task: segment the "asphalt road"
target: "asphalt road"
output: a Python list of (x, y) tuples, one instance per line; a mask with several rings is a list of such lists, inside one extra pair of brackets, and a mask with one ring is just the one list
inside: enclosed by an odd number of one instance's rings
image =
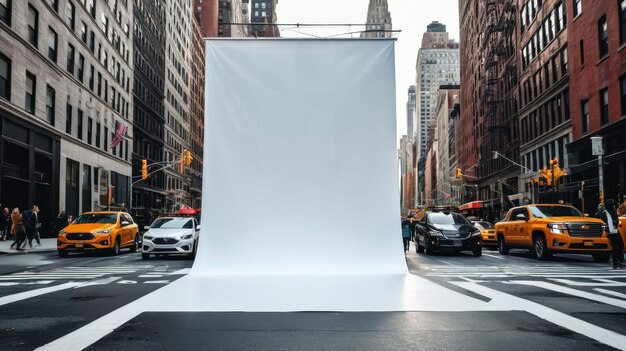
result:
[[(241, 350), (318, 350), (323, 349), (346, 350), (442, 350), (446, 349), (489, 350), (604, 350), (613, 348), (592, 337), (582, 335), (529, 311), (505, 311), (501, 312), (438, 312), (340, 313), (328, 312), (294, 313), (143, 313), (91, 346), (94, 350), (164, 350), (172, 349)], [(87, 255), (73, 255), (66, 259), (59, 259), (53, 251), (22, 255), (0, 255), (0, 350), (31, 350), (55, 340), (187, 274), (193, 262), (183, 257), (172, 257), (143, 261), (138, 253), (132, 254), (125, 252), (121, 256)], [(471, 253), (426, 255), (414, 253), (413, 246), (407, 260), (410, 272), (453, 290), (484, 301), (491, 300), (481, 289), (488, 288), (497, 293), (499, 298), (532, 302), (549, 313), (558, 313), (586, 323), (593, 331), (626, 334), (626, 270), (612, 270), (610, 263), (594, 263), (590, 257), (578, 255), (555, 256), (551, 261), (539, 261), (526, 251), (513, 251), (507, 256), (500, 256), (497, 251), (484, 250), (483, 257), (473, 257)]]
[(57, 256), (56, 251), (51, 251), (21, 255), (0, 255), (0, 350), (33, 350), (75, 330), (106, 314), (139, 298), (181, 277), (187, 273), (193, 262), (187, 258), (174, 256), (142, 261), (140, 253), (129, 253), (125, 249), (120, 256), (110, 256), (95, 254), (78, 254), (62, 259)]

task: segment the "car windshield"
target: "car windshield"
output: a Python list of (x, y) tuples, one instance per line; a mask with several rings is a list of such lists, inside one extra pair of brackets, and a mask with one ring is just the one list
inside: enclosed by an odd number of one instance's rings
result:
[(473, 222), (473, 225), (478, 228), (481, 229), (490, 229), (494, 228), (494, 225), (492, 223), (481, 221), (476, 221), (478, 222)]
[(533, 216), (537, 218), (556, 217), (582, 217), (584, 216), (581, 212), (576, 209), (572, 207), (566, 206), (560, 206), (530, 206), (530, 209)]
[(160, 218), (155, 220), (151, 226), (151, 228), (172, 229), (193, 229), (193, 221), (188, 218)]
[(77, 217), (73, 223), (78, 224), (103, 223), (106, 224), (113, 224), (117, 222), (117, 214), (95, 214), (82, 214)]
[(470, 222), (463, 216), (459, 214), (455, 213), (431, 213), (428, 217), (429, 222), (432, 224), (438, 224), (442, 225), (451, 224), (470, 224)]

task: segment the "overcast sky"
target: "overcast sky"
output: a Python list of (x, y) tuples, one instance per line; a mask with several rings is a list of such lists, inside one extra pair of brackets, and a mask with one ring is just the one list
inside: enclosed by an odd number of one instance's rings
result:
[[(407, 92), (409, 85), (415, 84), (415, 64), (418, 50), (421, 43), (422, 33), (426, 31), (426, 26), (433, 21), (438, 21), (447, 25), (447, 30), (452, 38), (459, 41), (458, 0), (388, 0), (390, 14), (392, 19), (393, 29), (402, 31), (393, 36), (398, 39), (396, 43), (396, 96), (398, 135), (406, 134), (406, 110)], [(278, 23), (340, 23), (365, 24), (369, 0), (279, 0), (277, 6)], [(363, 27), (306, 28), (281, 27), (281, 37), (307, 37), (297, 32), (322, 36), (346, 33), (352, 31), (362, 30)]]

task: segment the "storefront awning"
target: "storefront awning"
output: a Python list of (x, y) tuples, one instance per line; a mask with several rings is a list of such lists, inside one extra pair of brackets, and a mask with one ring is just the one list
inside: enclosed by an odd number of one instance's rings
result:
[(459, 211), (474, 209), (478, 209), (482, 208), (482, 201), (471, 201), (473, 202), (466, 203), (462, 205), (459, 207)]

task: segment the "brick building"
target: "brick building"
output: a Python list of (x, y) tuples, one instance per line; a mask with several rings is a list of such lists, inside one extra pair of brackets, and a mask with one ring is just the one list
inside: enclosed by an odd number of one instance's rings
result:
[[(563, 188), (568, 200), (578, 207), (589, 213), (593, 213), (599, 201), (598, 190), (598, 169), (597, 156), (592, 156), (590, 136), (602, 136), (604, 144), (604, 186), (605, 198), (616, 199), (619, 193), (626, 194), (626, 20), (626, 0), (567, 1), (568, 19), (569, 52), (572, 140), (567, 146), (570, 157), (570, 176)], [(578, 192), (582, 187), (584, 200), (579, 199)]]

